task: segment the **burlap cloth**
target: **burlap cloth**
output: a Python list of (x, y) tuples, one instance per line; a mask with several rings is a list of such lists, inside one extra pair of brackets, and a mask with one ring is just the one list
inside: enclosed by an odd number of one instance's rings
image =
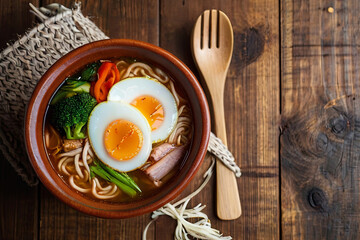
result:
[[(73, 10), (66, 9), (59, 5), (58, 10), (54, 5), (48, 9), (42, 8), (42, 12), (55, 15), (51, 17), (45, 15), (33, 7), (34, 13), (43, 21), (38, 25), (26, 33), (21, 38), (5, 49), (0, 54), (0, 151), (2, 158), (8, 161), (27, 184), (31, 186), (38, 184), (38, 180), (27, 156), (24, 141), (24, 119), (27, 103), (37, 82), (50, 66), (63, 55), (76, 48), (91, 42), (108, 38), (98, 27), (81, 13), (79, 5), (75, 6)], [(240, 170), (235, 163), (232, 154), (222, 145), (221, 141), (212, 135), (212, 139), (210, 143), (209, 150), (223, 160), (229, 168), (233, 170), (240, 177)], [(59, 9), (64, 12), (58, 13)]]

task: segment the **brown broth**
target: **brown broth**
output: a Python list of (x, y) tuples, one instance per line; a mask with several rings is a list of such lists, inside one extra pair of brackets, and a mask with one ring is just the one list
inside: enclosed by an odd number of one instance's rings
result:
[[(142, 193), (137, 195), (135, 198), (131, 198), (131, 197), (122, 192), (117, 196), (113, 198), (104, 200), (98, 199), (92, 195), (91, 191), (88, 193), (81, 193), (74, 189), (76, 191), (80, 194), (84, 195), (91, 199), (95, 199), (99, 201), (114, 202), (112, 203), (121, 202), (127, 202), (136, 201), (157, 194), (161, 190), (161, 186), (164, 186), (180, 169), (187, 157), (183, 157), (185, 158), (168, 174), (161, 180), (162, 184), (160, 187), (155, 186), (154, 184), (143, 171), (139, 169), (134, 171), (128, 172), (128, 174), (138, 185), (142, 191)], [(56, 155), (52, 154), (52, 150), (48, 149), (48, 155), (51, 163), (53, 167), (58, 174), (68, 186), (72, 188), (69, 182), (69, 176), (59, 171), (58, 167), (58, 163), (60, 159), (56, 157)], [(83, 181), (75, 180), (75, 183), (79, 186), (83, 188), (87, 188), (91, 187), (91, 182), (87, 181), (88, 182)], [(178, 94), (181, 97), (186, 99), (184, 92), (178, 85), (176, 85), (169, 75), (168, 76), (173, 83)], [(66, 169), (71, 175), (76, 175), (75, 167), (73, 163), (69, 163)], [(129, 63), (136, 62), (136, 59), (130, 58), (117, 59), (117, 61), (123, 60)], [(101, 185), (105, 186), (109, 184), (106, 180), (97, 177)], [(46, 120), (45, 128), (49, 128), (50, 123)], [(170, 89), (169, 84), (163, 84), (168, 88)], [(153, 145), (153, 147), (160, 144), (158, 143)], [(135, 76), (144, 76), (140, 74)], [(188, 152), (184, 155), (187, 156)], [(151, 65), (148, 66), (152, 67)], [(189, 149), (185, 150), (188, 151)]]

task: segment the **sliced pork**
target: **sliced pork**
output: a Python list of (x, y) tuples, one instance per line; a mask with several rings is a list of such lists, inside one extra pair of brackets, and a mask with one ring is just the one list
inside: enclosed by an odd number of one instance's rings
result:
[(186, 145), (176, 147), (166, 155), (158, 161), (156, 162), (145, 170), (145, 172), (151, 180), (155, 182), (160, 180), (172, 170), (180, 161), (184, 156), (186, 151)]
[(68, 152), (81, 147), (83, 146), (83, 141), (84, 143), (83, 139), (64, 139), (63, 142), (63, 148), (64, 152)]
[(167, 143), (164, 143), (158, 146), (153, 149), (150, 155), (150, 160), (153, 161), (157, 162), (158, 161), (161, 159), (173, 149), (175, 148), (175, 146), (171, 144)]

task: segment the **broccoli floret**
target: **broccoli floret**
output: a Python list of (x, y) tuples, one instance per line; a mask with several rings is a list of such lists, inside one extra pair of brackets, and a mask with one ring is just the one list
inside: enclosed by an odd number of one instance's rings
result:
[(81, 93), (70, 97), (63, 99), (50, 107), (49, 112), (50, 116), (50, 120), (54, 127), (58, 129), (60, 132), (65, 133), (67, 139), (82, 139), (86, 137), (83, 128), (86, 124), (88, 120), (90, 113), (97, 103), (96, 99), (92, 97), (89, 93)]

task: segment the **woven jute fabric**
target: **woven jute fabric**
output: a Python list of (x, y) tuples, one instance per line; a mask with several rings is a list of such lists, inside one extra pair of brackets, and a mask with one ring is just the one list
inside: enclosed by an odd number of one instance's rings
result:
[(13, 167), (28, 185), (36, 185), (38, 181), (27, 156), (24, 141), (24, 120), (27, 103), (38, 81), (41, 77), (52, 64), (62, 56), (70, 51), (87, 43), (108, 38), (97, 26), (82, 14), (79, 8), (72, 10), (63, 12), (45, 20), (34, 28), (25, 33), (20, 39), (9, 46), (0, 53), (0, 148), (1, 154)]
[[(3, 158), (7, 160), (28, 185), (32, 186), (37, 184), (38, 180), (28, 159), (26, 152), (24, 140), (24, 121), (26, 106), (38, 81), (51, 65), (68, 52), (87, 43), (108, 38), (97, 26), (82, 14), (78, 5), (74, 10), (68, 10), (49, 18), (43, 15), (39, 11), (34, 13), (44, 21), (29, 31), (17, 41), (0, 53), (0, 151)], [(236, 164), (233, 156), (217, 137), (211, 133), (208, 151), (215, 155), (230, 169), (235, 173), (238, 178), (241, 174), (240, 169)], [(60, 4), (58, 8), (64, 8)]]

